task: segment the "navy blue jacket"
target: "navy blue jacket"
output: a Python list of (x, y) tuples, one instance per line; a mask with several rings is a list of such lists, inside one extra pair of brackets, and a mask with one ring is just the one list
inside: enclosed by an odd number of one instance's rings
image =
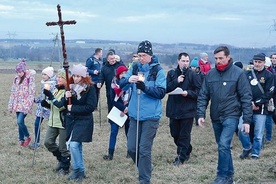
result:
[(79, 100), (75, 97), (71, 97), (72, 103), (72, 107), (71, 111), (69, 115), (67, 113), (66, 118), (66, 139), (67, 141), (70, 137), (70, 136), (72, 132), (72, 136), (71, 141), (84, 142), (91, 142), (92, 140), (93, 128), (94, 125), (93, 116), (92, 112), (95, 110), (97, 101), (96, 98), (96, 91), (94, 86), (92, 85), (87, 88), (87, 90), (81, 93), (81, 97)]
[(97, 59), (94, 54), (86, 60), (86, 63), (87, 71), (91, 77), (93, 82), (96, 84), (97, 84), (99, 75), (100, 74), (96, 75), (94, 74), (94, 70), (98, 70), (100, 73), (102, 65), (102, 61), (101, 58)]

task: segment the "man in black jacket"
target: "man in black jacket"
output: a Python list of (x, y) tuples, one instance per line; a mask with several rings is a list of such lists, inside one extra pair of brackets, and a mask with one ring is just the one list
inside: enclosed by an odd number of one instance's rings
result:
[(210, 113), (212, 123), (218, 149), (218, 162), (216, 179), (212, 184), (229, 184), (233, 182), (234, 169), (230, 146), (233, 135), (238, 125), (240, 116), (243, 112), (243, 120), (242, 129), (245, 133), (249, 133), (252, 111), (252, 95), (249, 83), (243, 70), (233, 65), (233, 62), (231, 58), (229, 49), (225, 46), (219, 46), (214, 52), (216, 63), (215, 67), (208, 72), (202, 85), (198, 99), (197, 106), (198, 122), (199, 126), (203, 127), (204, 120), (206, 116), (206, 109), (210, 100), (211, 100)]
[(113, 103), (110, 96), (111, 84), (113, 78), (114, 78), (116, 70), (118, 67), (124, 65), (124, 64), (120, 62), (116, 62), (115, 59), (115, 54), (112, 52), (108, 52), (107, 55), (107, 63), (102, 67), (98, 80), (97, 87), (100, 89), (105, 82), (106, 88), (106, 93), (108, 109), (108, 111), (109, 113), (113, 105)]
[(174, 139), (174, 143), (176, 144), (177, 148), (177, 157), (175, 158), (174, 165), (182, 164), (189, 159), (190, 154), (192, 150), (191, 141), (191, 134), (193, 123), (193, 119), (196, 115), (196, 109), (197, 97), (199, 93), (201, 86), (201, 81), (200, 76), (196, 74), (193, 70), (189, 68), (190, 58), (188, 54), (183, 52), (179, 54), (178, 59), (178, 64), (177, 68), (173, 69), (168, 72), (166, 81), (167, 83), (167, 91), (168, 93), (178, 88), (180, 88), (184, 91), (180, 94), (173, 94), (169, 95), (167, 102), (166, 109), (166, 116), (170, 118), (170, 131), (171, 135)]
[(240, 127), (239, 135), (243, 148), (243, 152), (240, 156), (241, 159), (247, 158), (251, 152), (251, 159), (257, 159), (259, 158), (263, 140), (264, 130), (266, 119), (266, 115), (268, 115), (268, 107), (267, 109), (268, 101), (271, 99), (274, 92), (274, 78), (273, 74), (265, 69), (265, 54), (261, 53), (253, 56), (253, 62), (254, 66), (253, 69), (246, 72), (248, 83), (250, 83), (251, 88), (253, 97), (252, 102), (253, 109), (253, 113), (252, 124), (254, 124), (254, 131), (253, 144), (251, 144), (250, 138), (248, 134), (244, 134)]

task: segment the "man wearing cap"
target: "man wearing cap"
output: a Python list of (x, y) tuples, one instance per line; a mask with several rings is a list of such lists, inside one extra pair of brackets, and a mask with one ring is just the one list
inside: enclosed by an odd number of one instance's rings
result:
[(216, 62), (215, 68), (211, 69), (206, 75), (204, 80), (198, 97), (197, 104), (198, 123), (202, 128), (206, 115), (206, 110), (210, 101), (211, 101), (210, 108), (210, 114), (213, 128), (217, 145), (218, 145), (218, 162), (216, 178), (212, 184), (232, 184), (233, 182), (234, 169), (231, 151), (230, 147), (232, 138), (237, 128), (241, 114), (243, 113), (243, 120), (242, 129), (245, 133), (249, 133), (249, 131), (252, 113), (252, 96), (249, 84), (246, 78), (244, 71), (237, 67), (233, 66), (233, 62), (231, 58), (229, 49), (225, 46), (220, 46), (214, 51), (214, 55)]
[(254, 131), (253, 144), (251, 143), (250, 138), (248, 134), (244, 134), (241, 127), (239, 125), (239, 138), (242, 144), (243, 148), (243, 152), (240, 156), (241, 159), (247, 158), (251, 152), (251, 159), (259, 159), (262, 146), (262, 142), (264, 133), (264, 129), (266, 120), (266, 116), (268, 113), (267, 105), (269, 100), (274, 92), (274, 79), (273, 74), (265, 69), (265, 54), (261, 53), (253, 56), (253, 62), (254, 66), (253, 69), (246, 72), (247, 78), (251, 87), (253, 97), (252, 101), (253, 111), (253, 117), (251, 122), (254, 126)]
[[(139, 182), (145, 184), (150, 183), (152, 169), (151, 156), (153, 141), (157, 131), (159, 120), (162, 116), (162, 99), (166, 93), (166, 78), (164, 70), (159, 66), (160, 68), (155, 77), (152, 75), (151, 71), (155, 66), (159, 64), (157, 57), (153, 55), (151, 43), (146, 40), (139, 44), (137, 53), (139, 58), (137, 64), (131, 66), (127, 73), (125, 75), (120, 81), (120, 87), (122, 88), (129, 86), (132, 88), (132, 95), (129, 104), (129, 109), (128, 111), (130, 119), (130, 125), (128, 135), (127, 144), (128, 152), (133, 161), (136, 162), (136, 155), (137, 157), (137, 165), (139, 173)], [(137, 66), (140, 76), (133, 74), (133, 66)], [(137, 122), (139, 132), (137, 136)], [(138, 139), (138, 146), (136, 143), (136, 136)], [(136, 146), (138, 149), (138, 153), (136, 153)]]
[(203, 52), (201, 53), (200, 54), (200, 59), (198, 63), (199, 66), (201, 71), (205, 76), (210, 69), (211, 69), (211, 65), (209, 61), (208, 60), (208, 54), (204, 52)]

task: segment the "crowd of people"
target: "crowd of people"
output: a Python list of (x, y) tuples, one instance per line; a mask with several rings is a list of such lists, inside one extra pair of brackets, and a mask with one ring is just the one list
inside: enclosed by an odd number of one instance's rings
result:
[[(113, 107), (120, 111), (120, 117), (128, 116), (124, 124), (127, 141), (127, 158), (131, 158), (138, 171), (139, 183), (144, 184), (150, 183), (153, 169), (152, 158), (152, 148), (162, 114), (162, 99), (168, 94), (166, 105), (166, 115), (169, 119), (169, 125), (170, 133), (176, 146), (176, 155), (171, 164), (177, 166), (182, 165), (189, 160), (193, 149), (191, 138), (193, 125), (204, 127), (207, 109), (210, 101), (210, 116), (218, 151), (218, 161), (216, 178), (212, 184), (233, 184), (234, 168), (231, 150), (231, 141), (236, 132), (241, 143), (242, 152), (239, 159), (245, 159), (249, 157), (253, 160), (260, 158), (263, 145), (272, 141), (273, 122), (276, 122), (275, 110), (276, 94), (274, 88), (276, 81), (276, 53), (268, 57), (263, 53), (258, 53), (254, 55), (247, 68), (243, 69), (243, 63), (234, 61), (227, 46), (219, 46), (214, 52), (215, 64), (213, 68), (208, 60), (208, 54), (204, 52), (192, 59), (187, 52), (178, 53), (177, 66), (166, 73), (161, 66), (157, 56), (153, 52), (151, 41), (146, 40), (139, 43), (137, 51), (133, 55), (132, 60), (127, 67), (114, 50), (110, 49), (103, 59), (102, 48), (97, 48), (92, 56), (87, 59), (85, 65), (79, 64), (73, 66), (69, 73), (63, 69), (58, 70), (56, 77), (53, 67), (48, 67), (42, 70), (41, 86), (39, 96), (35, 98), (35, 71), (26, 68), (26, 61), (22, 60), (15, 68), (16, 76), (13, 82), (8, 110), (16, 113), (20, 146), (36, 149), (40, 147), (40, 125), (44, 119), (48, 119), (48, 126), (44, 142), (45, 147), (57, 158), (58, 163), (55, 169), (59, 174), (68, 174), (71, 169), (68, 180), (81, 181), (86, 177), (83, 155), (83, 142), (91, 142), (94, 124), (93, 111), (100, 110), (98, 106), (101, 88), (105, 83), (108, 113), (110, 113)], [(103, 159), (109, 161), (113, 160), (118, 132), (120, 127), (116, 121), (108, 119), (110, 126), (110, 136), (108, 146), (108, 153), (103, 155)], [(26, 116), (32, 112), (33, 103), (38, 103), (34, 128), (34, 140), (31, 145), (31, 137), (24, 120)], [(59, 143), (56, 142), (59, 135)]]

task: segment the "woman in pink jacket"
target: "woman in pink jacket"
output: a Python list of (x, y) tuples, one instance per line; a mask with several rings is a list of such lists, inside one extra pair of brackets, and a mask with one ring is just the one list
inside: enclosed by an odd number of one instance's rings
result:
[(15, 112), (17, 117), (17, 121), (19, 133), (19, 136), (20, 146), (24, 146), (24, 147), (28, 146), (31, 140), (30, 134), (24, 121), (26, 115), (32, 112), (32, 107), (34, 102), (35, 90), (35, 73), (37, 73), (33, 70), (26, 70), (26, 63), (24, 59), (16, 66), (15, 70), (17, 74), (14, 79), (11, 91), (11, 95), (9, 100), (8, 109), (10, 113)]

